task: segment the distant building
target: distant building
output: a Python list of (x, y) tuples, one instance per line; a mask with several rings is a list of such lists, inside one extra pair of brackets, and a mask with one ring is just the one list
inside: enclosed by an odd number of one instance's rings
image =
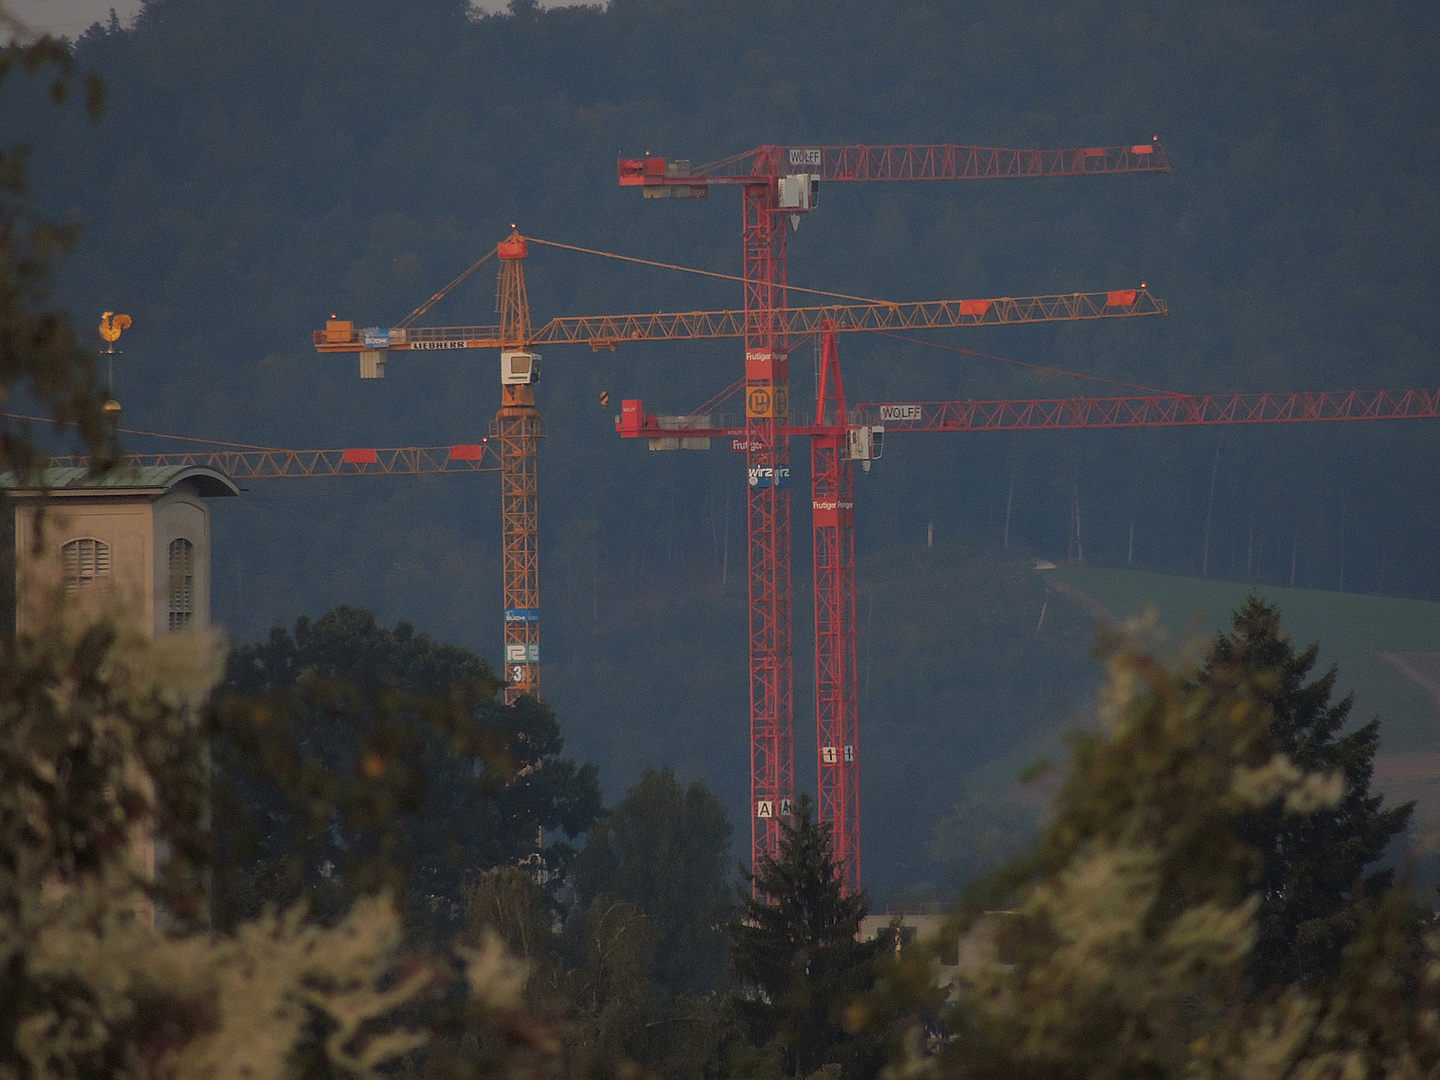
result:
[[(1006, 963), (1012, 960), (1004, 946), (1004, 927), (1012, 912), (996, 911), (983, 913), (972, 926), (970, 931), (949, 950), (943, 951), (934, 958), (935, 986), (948, 989), (952, 996), (957, 992), (962, 976), (983, 964), (997, 962)], [(860, 922), (859, 935), (861, 942), (883, 937), (896, 951), (921, 940), (935, 941), (946, 921), (950, 905), (925, 904), (886, 909), (885, 913), (868, 915)]]
[[(46, 491), (6, 484), (14, 501), (17, 579), (16, 630), (26, 630), (35, 623), (39, 599), (60, 587), (83, 604), (99, 604), (118, 597), (131, 605), (142, 629), (152, 636), (209, 625), (211, 586), (210, 515), (206, 499), (239, 495), (239, 489), (227, 476), (208, 468), (188, 466), (149, 466), (121, 470), (100, 480), (88, 479), (81, 468), (53, 468), (41, 478)], [(35, 550), (37, 519), (42, 500), (45, 508), (44, 548)]]
[[(18, 487), (10, 477), (0, 477), (15, 504), (17, 632), (37, 625), (45, 602), (59, 587), (84, 606), (101, 606), (113, 599), (124, 599), (145, 633), (153, 637), (188, 629), (208, 627), (210, 619), (210, 519), (207, 498), (239, 495), (238, 487), (220, 472), (197, 466), (130, 467), (100, 480), (87, 479), (82, 468), (52, 468), (40, 478), (44, 489)], [(138, 868), (148, 877), (154, 876), (157, 852), (148, 828), (141, 828), (132, 839)], [(147, 900), (136, 913), (152, 926), (156, 920), (155, 908)], [(37, 525), (42, 503), (44, 508), (43, 546), (36, 548)]]

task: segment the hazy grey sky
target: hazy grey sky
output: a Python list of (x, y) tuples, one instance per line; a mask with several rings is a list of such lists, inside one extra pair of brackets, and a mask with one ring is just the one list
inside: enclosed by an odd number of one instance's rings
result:
[[(3, 0), (5, 6), (28, 26), (38, 32), (48, 32), (76, 38), (95, 22), (108, 23), (109, 12), (113, 7), (122, 23), (127, 26), (142, 6), (141, 0)], [(475, 7), (490, 12), (504, 10), (509, 0), (472, 0)], [(541, 4), (545, 7), (562, 5), (551, 2)]]
[(141, 6), (140, 0), (5, 0), (5, 6), (33, 31), (60, 34), (73, 38), (77, 37), (95, 22), (108, 22), (109, 12), (113, 6), (122, 22), (127, 24)]

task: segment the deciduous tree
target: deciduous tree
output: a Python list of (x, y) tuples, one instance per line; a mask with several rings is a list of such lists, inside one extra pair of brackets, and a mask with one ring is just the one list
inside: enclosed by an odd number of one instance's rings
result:
[[(485, 660), (469, 650), (436, 642), (404, 621), (387, 630), (366, 610), (340, 606), (313, 622), (302, 616), (291, 631), (276, 627), (266, 642), (241, 647), (231, 659), (220, 709), (223, 740), (216, 754), (236, 783), (237, 801), (263, 816), (260, 857), (281, 900), (302, 888), (318, 900), (337, 890), (405, 886), (436, 925), (456, 927), (462, 914), (464, 874), (543, 856), (553, 873), (562, 872), (570, 850), (563, 840), (538, 847), (545, 831), (576, 837), (590, 826), (601, 806), (596, 767), (563, 756), (564, 741), (552, 709), (528, 696), (508, 707), (499, 699), (500, 683)], [(251, 895), (236, 911), (248, 911), (263, 896)]]
[[(51, 222), (36, 212), (27, 173), (28, 146), (21, 145), (0, 146), (0, 398), (32, 402), (62, 429), (73, 428), (92, 457), (95, 472), (102, 472), (117, 460), (118, 449), (113, 426), (102, 407), (106, 397), (97, 379), (94, 355), (80, 345), (67, 314), (46, 307), (51, 276), (57, 259), (72, 247), (79, 233), (75, 226)], [(81, 80), (73, 72), (71, 52), (64, 43), (48, 36), (28, 37), (6, 8), (0, 6), (0, 31), (10, 43), (0, 50), (0, 87), (16, 75), (49, 79), (49, 95), (56, 104), (65, 102), (79, 82), (84, 87), (85, 109), (92, 119), (100, 115), (104, 85), (93, 72)], [(13, 414), (0, 414), (0, 469), (28, 472), (44, 460)]]
[(669, 766), (657, 772), (649, 769), (595, 825), (574, 866), (576, 886), (587, 908), (603, 893), (632, 905), (654, 921), (656, 933), (654, 978), (667, 993), (714, 990), (726, 982), (726, 925), (730, 910), (728, 859), (731, 828), (722, 805), (700, 781), (682, 788)]

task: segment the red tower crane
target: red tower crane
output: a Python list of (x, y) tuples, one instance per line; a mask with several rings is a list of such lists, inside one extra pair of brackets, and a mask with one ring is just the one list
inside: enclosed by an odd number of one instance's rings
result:
[[(820, 182), (1064, 177), (1170, 171), (1165, 149), (1156, 140), (1148, 144), (1049, 150), (942, 145), (853, 146), (764, 146), (692, 170), (689, 160), (620, 159), (619, 184), (640, 187), (645, 198), (706, 198), (712, 185), (741, 187), (744, 309), (747, 468), (752, 481), (748, 493), (749, 643), (752, 780), (751, 821), (753, 866), (763, 855), (778, 855), (781, 819), (788, 816), (793, 789), (793, 684), (790, 557), (789, 451), (784, 429), (789, 416), (788, 352), (790, 327), (777, 314), (787, 307), (786, 223), (797, 228), (800, 216), (815, 208)], [(837, 848), (858, 848), (858, 840), (841, 833), (851, 825), (830, 821)]]
[[(819, 807), (822, 819), (832, 824), (832, 841), (844, 888), (857, 891), (860, 881), (858, 696), (856, 690), (856, 654), (853, 462), (866, 466), (880, 455), (880, 438), (902, 432), (964, 432), (1194, 426), (1440, 418), (1440, 387), (1393, 390), (1196, 395), (1174, 394), (1101, 398), (869, 403), (846, 409), (834, 329), (824, 330), (814, 425), (781, 426), (777, 437), (810, 437), (812, 453), (812, 524), (815, 576), (815, 679)], [(637, 400), (625, 402), (625, 422), (617, 427), (622, 437), (649, 437), (671, 432)], [(728, 438), (735, 442), (748, 437), (748, 427), (702, 427), (686, 422), (683, 429), (691, 439)]]

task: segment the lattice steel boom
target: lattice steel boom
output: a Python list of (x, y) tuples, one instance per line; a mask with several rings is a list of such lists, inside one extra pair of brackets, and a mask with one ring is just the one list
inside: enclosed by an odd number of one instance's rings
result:
[(1395, 419), (1423, 419), (1440, 417), (1440, 389), (1419, 388), (1398, 390), (1249, 393), (1210, 395), (1164, 395), (1125, 397), (862, 404), (853, 409), (857, 423), (883, 424), (887, 432), (952, 432), (1252, 424)]
[[(412, 475), (447, 473), (486, 473), (500, 470), (494, 445), (489, 442), (436, 447), (356, 448), (317, 450), (283, 449), (233, 450), (127, 455), (126, 462), (132, 467), (161, 466), (197, 466), (213, 468), (236, 480), (317, 477)], [(57, 468), (89, 468), (90, 458), (76, 455), (51, 457), (50, 465)]]
[[(661, 158), (623, 159), (619, 162), (620, 185), (702, 188), (720, 184), (745, 184), (779, 166), (824, 182), (943, 180), (1064, 177), (1171, 171), (1164, 146), (1157, 139), (1147, 144), (1089, 148), (1023, 149), (940, 144), (825, 146), (791, 146), (767, 145), (692, 169), (688, 160), (667, 161)], [(667, 197), (700, 198), (707, 197), (691, 191)]]
[[(1166, 302), (1142, 288), (1055, 295), (774, 308), (771, 312), (775, 331), (791, 337), (818, 333), (827, 322), (837, 332), (932, 329), (1080, 320), (1169, 314)], [(533, 332), (531, 345), (584, 344), (598, 350), (633, 342), (731, 338), (748, 337), (748, 310), (558, 317)], [(445, 348), (500, 348), (499, 327), (427, 327), (388, 331), (395, 339), (384, 347), (389, 352), (431, 350)], [(322, 352), (363, 352), (363, 332), (352, 327), (344, 332), (316, 331), (316, 349)]]

